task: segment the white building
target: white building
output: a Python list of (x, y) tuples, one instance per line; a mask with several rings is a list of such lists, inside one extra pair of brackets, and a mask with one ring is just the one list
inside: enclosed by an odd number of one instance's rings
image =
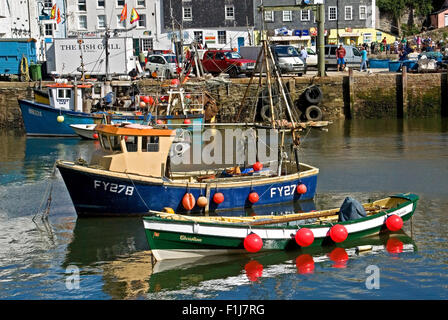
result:
[(39, 30), (37, 20), (37, 0), (0, 0), (0, 38), (28, 38), (32, 37), (37, 39), (39, 35)]
[[(67, 37), (102, 37), (107, 27), (111, 31), (110, 35), (113, 37), (130, 37), (134, 39), (134, 46), (137, 55), (140, 50), (146, 51), (157, 47), (158, 34), (160, 29), (160, 0), (66, 0), (67, 6)], [(140, 18), (135, 23), (130, 22), (132, 9), (136, 10)], [(127, 20), (120, 22), (121, 14), (126, 3), (127, 7)]]

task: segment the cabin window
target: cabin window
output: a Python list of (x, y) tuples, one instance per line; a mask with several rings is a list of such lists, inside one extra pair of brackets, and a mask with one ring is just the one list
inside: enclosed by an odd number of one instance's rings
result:
[(70, 99), (71, 97), (71, 90), (69, 89), (58, 89), (58, 93), (57, 97), (61, 99)]
[(110, 136), (110, 139), (112, 151), (121, 151), (121, 145), (120, 140), (121, 142), (121, 136)]
[(138, 150), (138, 140), (136, 136), (127, 136), (126, 143), (126, 148), (128, 152), (137, 152)]
[(142, 137), (142, 151), (145, 152), (159, 152), (159, 137), (157, 136), (149, 136), (147, 137)]
[(101, 135), (101, 139), (102, 147), (107, 150), (111, 150), (111, 145), (107, 136), (105, 135)]

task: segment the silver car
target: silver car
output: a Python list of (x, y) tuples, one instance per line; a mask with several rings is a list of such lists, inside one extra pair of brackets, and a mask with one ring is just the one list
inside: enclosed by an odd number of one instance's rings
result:
[(153, 77), (154, 71), (157, 75), (157, 77), (161, 77), (169, 79), (176, 77), (177, 71), (176, 56), (171, 54), (153, 54), (148, 56), (146, 65), (145, 66), (145, 71), (148, 71), (150, 76)]

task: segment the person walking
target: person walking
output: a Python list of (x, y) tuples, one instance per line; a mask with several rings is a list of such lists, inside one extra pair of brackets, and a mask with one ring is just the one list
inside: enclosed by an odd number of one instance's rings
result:
[(367, 72), (367, 52), (365, 48), (363, 47), (360, 53), (361, 53), (361, 61), (360, 72), (365, 71)]
[[(345, 69), (346, 62), (345, 61), (346, 51), (341, 43), (339, 47), (336, 51), (337, 65), (337, 71), (344, 71)], [(339, 69), (342, 67), (342, 70)]]
[(307, 61), (308, 55), (307, 51), (303, 45), (301, 48), (300, 55), (300, 57), (303, 62), (304, 66), (304, 73), (306, 73), (307, 69)]

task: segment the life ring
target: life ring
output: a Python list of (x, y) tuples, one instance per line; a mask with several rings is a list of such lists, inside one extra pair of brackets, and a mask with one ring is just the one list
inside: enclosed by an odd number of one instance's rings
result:
[(309, 121), (321, 121), (323, 117), (323, 115), (322, 111), (318, 106), (312, 105), (308, 107), (307, 108), (305, 112), (306, 119)]
[(320, 87), (314, 85), (307, 88), (304, 93), (306, 101), (311, 104), (317, 104), (321, 102), (322, 101), (323, 93)]

